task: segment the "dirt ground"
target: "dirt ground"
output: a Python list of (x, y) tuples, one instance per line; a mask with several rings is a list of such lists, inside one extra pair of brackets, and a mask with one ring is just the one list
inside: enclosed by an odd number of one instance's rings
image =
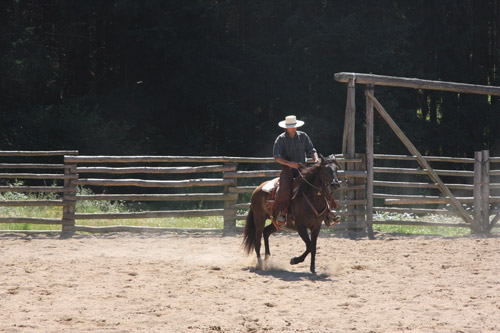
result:
[(241, 248), (241, 236), (113, 233), (104, 235), (78, 235), (64, 240), (57, 235), (0, 234), (0, 332), (60, 331), (153, 332), (396, 332), (406, 331), (427, 332), (500, 332), (500, 237), (481, 238), (477, 237), (452, 238), (379, 234), (376, 240), (355, 240), (321, 235), (318, 244), (317, 267), (321, 272), (316, 276), (309, 273), (309, 258), (302, 264), (290, 267), (289, 260), (303, 251), (304, 245), (296, 233), (285, 232), (271, 238), (271, 258), (265, 270), (256, 270), (254, 254), (248, 258)]

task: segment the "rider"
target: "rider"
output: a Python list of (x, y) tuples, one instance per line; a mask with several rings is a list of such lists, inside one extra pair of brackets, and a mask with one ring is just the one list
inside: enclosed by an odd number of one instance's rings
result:
[(290, 115), (285, 117), (284, 121), (278, 122), (280, 127), (285, 129), (285, 132), (281, 134), (276, 138), (273, 149), (273, 154), (276, 162), (282, 165), (282, 170), (280, 176), (280, 188), (277, 195), (276, 201), (276, 205), (280, 213), (277, 220), (280, 224), (286, 222), (287, 209), (291, 200), (292, 192), (292, 186), (293, 178), (299, 174), (298, 169), (302, 167), (306, 161), (306, 155), (310, 156), (315, 163), (320, 161), (317, 152), (312, 143), (309, 137), (305, 132), (296, 130), (303, 125), (305, 121), (297, 120), (295, 115)]

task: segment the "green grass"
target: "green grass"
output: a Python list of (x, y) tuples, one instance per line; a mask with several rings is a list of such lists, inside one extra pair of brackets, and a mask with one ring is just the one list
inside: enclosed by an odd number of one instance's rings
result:
[[(188, 228), (223, 228), (223, 217), (215, 217), (172, 218), (130, 219), (111, 220), (107, 219), (87, 220), (77, 220), (76, 225), (95, 226), (112, 226), (117, 225), (134, 226), (155, 227)], [(20, 217), (41, 218), (62, 219), (62, 207), (40, 207), (21, 206), (17, 207), (0, 207), (0, 217)], [(90, 201), (78, 201), (75, 208), (77, 213), (113, 213), (128, 212), (128, 207), (124, 202)], [(29, 200), (56, 200), (61, 198), (55, 194), (29, 194), (8, 192), (0, 195), (0, 200), (14, 200), (18, 201)], [(0, 230), (61, 230), (61, 225), (30, 224), (20, 223), (4, 223), (0, 225)], [(82, 188), (78, 188), (78, 194), (85, 195), (91, 195), (92, 191)]]
[(114, 226), (118, 225), (127, 226), (155, 227), (170, 228), (212, 228), (223, 229), (223, 217), (192, 217), (190, 218), (159, 218), (137, 219), (128, 219), (112, 220), (108, 219), (102, 220), (77, 220), (76, 225), (94, 226)]
[(448, 237), (458, 237), (467, 236), (471, 234), (470, 229), (468, 228), (441, 227), (439, 226), (418, 226), (396, 225), (380, 225), (374, 224), (373, 228), (375, 232), (379, 232), (396, 234), (419, 235), (438, 235)]
[[(377, 224), (377, 221), (385, 221), (389, 220), (400, 221), (420, 221), (440, 223), (462, 223), (461, 219), (455, 216), (432, 215), (418, 216), (413, 214), (377, 213), (374, 217), (374, 231), (378, 232), (398, 234), (439, 235), (447, 237), (458, 237), (470, 235), (470, 229), (458, 227), (426, 226), (388, 225)], [(214, 217), (172, 218), (130, 219), (110, 220), (106, 219), (98, 220), (77, 220), (76, 225), (95, 226), (113, 226), (118, 225), (148, 227), (177, 228), (199, 228), (222, 229), (224, 224), (222, 216)], [(19, 207), (0, 207), (0, 217), (22, 217), (62, 219), (62, 207), (37, 207), (21, 206)], [(77, 213), (118, 213), (133, 210), (123, 202), (89, 201), (78, 201), (76, 208)], [(0, 230), (53, 230), (57, 231), (61, 230), (61, 225), (26, 224), (16, 223), (0, 223)], [(47, 194), (49, 195), (16, 193), (8, 192), (0, 195), (0, 200), (36, 200), (61, 199), (55, 194)], [(88, 195), (93, 194), (87, 189), (78, 188), (79, 194)], [(331, 229), (323, 228), (326, 233), (336, 233)], [(236, 225), (243, 226), (245, 221), (239, 220)], [(500, 232), (499, 228), (495, 228), (493, 232)], [(246, 213), (239, 210), (239, 214)]]
[(430, 214), (422, 215), (418, 215), (410, 213), (401, 213), (377, 212), (374, 216), (374, 223), (373, 230), (379, 232), (401, 234), (437, 235), (449, 237), (457, 237), (471, 235), (471, 228), (434, 226), (422, 226), (400, 225), (390, 225), (376, 224), (376, 221), (406, 221), (438, 223), (442, 223), (459, 224), (464, 222), (457, 216), (436, 215)]

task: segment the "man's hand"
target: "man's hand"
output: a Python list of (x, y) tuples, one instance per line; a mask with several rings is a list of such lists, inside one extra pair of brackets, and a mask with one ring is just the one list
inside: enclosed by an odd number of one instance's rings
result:
[(293, 169), (299, 169), (301, 166), (301, 164), (296, 162), (286, 160), (280, 157), (275, 157), (275, 161), (280, 164), (283, 165), (285, 165)]
[(311, 157), (312, 157), (312, 158), (314, 162), (314, 163), (318, 163), (322, 160), (320, 160), (317, 152), (314, 152)]

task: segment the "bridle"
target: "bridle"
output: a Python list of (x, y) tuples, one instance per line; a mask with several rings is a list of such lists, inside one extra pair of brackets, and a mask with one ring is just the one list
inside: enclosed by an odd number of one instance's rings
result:
[[(325, 175), (325, 167), (322, 163), (320, 171), (320, 181), (321, 183), (319, 187), (313, 184), (306, 179), (302, 173), (298, 170), (299, 174), (304, 181), (310, 186), (318, 191), (316, 195), (322, 195), (326, 203), (325, 207), (320, 214), (303, 191), (302, 194), (303, 197), (315, 214), (317, 219), (331, 209), (330, 206), (330, 202), (332, 198), (329, 193), (324, 193), (329, 185)], [(327, 198), (328, 195), (331, 198)], [(331, 163), (326, 163), (329, 164)]]

